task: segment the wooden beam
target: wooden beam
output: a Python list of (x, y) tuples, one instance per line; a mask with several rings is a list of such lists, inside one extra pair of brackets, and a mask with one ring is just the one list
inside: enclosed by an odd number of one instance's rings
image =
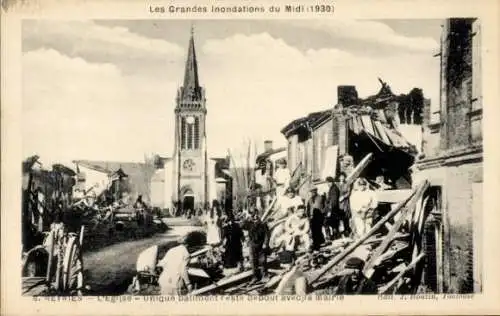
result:
[(391, 190), (375, 191), (379, 203), (396, 203), (401, 201), (407, 198), (412, 192), (412, 190), (408, 189), (406, 189), (401, 190)]
[(401, 214), (400, 218), (396, 221), (387, 235), (386, 235), (384, 240), (374, 252), (369, 260), (366, 264), (364, 269), (364, 273), (369, 279), (374, 272), (373, 267), (378, 258), (387, 248), (394, 239), (394, 237), (403, 223), (406, 219), (407, 215), (410, 211), (414, 211), (423, 194), (430, 184), (425, 180), (417, 189), (415, 194), (411, 198), (405, 206)]
[(380, 289), (379, 288), (379, 293), (382, 294), (386, 294), (406, 273), (415, 267), (418, 262), (422, 260), (425, 256), (425, 255), (426, 254), (422, 253), (414, 260), (402, 271), (393, 279), (390, 282)]
[(261, 218), (261, 221), (265, 221), (266, 219), (270, 214), (270, 213), (274, 206), (278, 198), (277, 194), (273, 199), (271, 203), (269, 205), (267, 209), (264, 213)]
[(195, 290), (190, 293), (190, 295), (199, 295), (207, 293), (238, 282), (242, 281), (247, 278), (251, 277), (253, 275), (253, 271), (248, 271), (242, 272), (240, 273), (223, 279), (215, 283), (199, 289)]
[(413, 194), (404, 201), (400, 202), (395, 209), (392, 210), (387, 214), (370, 229), (365, 235), (349, 246), (341, 253), (332, 259), (329, 263), (324, 266), (318, 274), (311, 279), (311, 285), (318, 280), (331, 269), (355, 250), (359, 246), (364, 242), (376, 232), (389, 220), (401, 210), (411, 198), (416, 194), (416, 189)]
[[(363, 158), (347, 177), (345, 181), (346, 181), (346, 186), (351, 186), (354, 181), (358, 178), (361, 173), (368, 165), (373, 159), (373, 155), (374, 154), (370, 153)], [(342, 196), (339, 198), (340, 202), (341, 202), (347, 198), (349, 196)]]

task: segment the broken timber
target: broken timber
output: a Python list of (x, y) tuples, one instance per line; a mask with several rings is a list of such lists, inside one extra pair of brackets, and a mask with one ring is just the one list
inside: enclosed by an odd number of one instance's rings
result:
[(253, 275), (253, 271), (249, 270), (251, 271), (248, 271), (242, 272), (227, 278), (225, 278), (215, 283), (199, 289), (195, 290), (194, 291), (189, 294), (191, 295), (200, 295), (212, 292), (219, 289), (223, 288), (223, 287), (243, 281)]
[[(314, 288), (316, 282), (330, 270), (344, 259), (376, 232), (387, 222), (392, 218), (398, 213), (399, 213), (404, 206), (419, 192), (423, 192), (424, 188), (428, 187), (428, 182), (426, 181), (417, 187), (408, 198), (401, 202), (391, 211), (379, 221), (362, 237), (358, 240), (347, 247), (343, 252), (339, 254), (323, 267), (317, 275), (311, 278), (310, 282)], [(370, 156), (368, 155), (364, 160)], [(350, 175), (354, 174), (354, 170), (352, 174)]]

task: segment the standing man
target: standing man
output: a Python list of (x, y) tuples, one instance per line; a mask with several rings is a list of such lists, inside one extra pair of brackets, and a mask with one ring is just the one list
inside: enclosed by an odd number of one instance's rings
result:
[(350, 222), (351, 216), (349, 206), (349, 198), (350, 190), (349, 186), (346, 182), (347, 175), (342, 171), (338, 176), (337, 180), (337, 184), (339, 188), (339, 194), (340, 192), (339, 201), (339, 206), (341, 217), (343, 223), (344, 229), (344, 236), (349, 237), (351, 233), (351, 227)]
[(317, 187), (310, 190), (310, 197), (307, 203), (307, 213), (310, 218), (310, 227), (312, 239), (312, 250), (318, 250), (325, 241), (325, 238), (323, 233), (323, 229), (325, 217), (323, 212), (324, 208), (324, 199), (318, 193)]
[(266, 276), (267, 270), (267, 254), (269, 242), (269, 237), (270, 233), (266, 223), (262, 222), (258, 213), (254, 211), (252, 215), (253, 217), (253, 221), (250, 226), (249, 231), (249, 238), (250, 254), (252, 262), (253, 276), (254, 274), (253, 282), (257, 282)]
[(342, 215), (340, 211), (339, 204), (340, 191), (338, 187), (334, 182), (334, 179), (331, 177), (327, 177), (326, 179), (329, 189), (327, 196), (326, 207), (326, 214), (325, 229), (327, 233), (327, 236), (331, 241), (340, 237), (340, 222), (342, 218)]

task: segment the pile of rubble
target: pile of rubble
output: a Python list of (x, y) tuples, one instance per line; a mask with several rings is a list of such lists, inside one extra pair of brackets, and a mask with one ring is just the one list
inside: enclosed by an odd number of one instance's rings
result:
[(355, 256), (365, 262), (362, 269), (364, 277), (360, 282), (370, 282), (376, 284), (376, 292), (380, 294), (397, 293), (416, 293), (422, 276), (424, 253), (422, 247), (422, 239), (425, 219), (432, 209), (432, 204), (426, 194), (429, 184), (425, 181), (412, 190), (407, 197), (393, 206), (392, 210), (381, 219), (362, 237), (356, 240), (345, 238), (335, 240), (325, 245), (317, 252), (300, 254), (294, 265), (284, 269), (280, 268), (278, 254), (274, 253), (268, 257), (268, 270), (272, 277), (266, 282), (250, 282), (252, 271), (248, 269), (242, 272), (221, 279), (207, 286), (194, 290), (190, 295), (213, 295), (217, 294), (232, 295), (252, 294), (257, 295), (282, 294), (317, 294), (321, 293), (336, 294), (348, 294), (339, 289), (339, 285), (346, 276), (345, 263)]

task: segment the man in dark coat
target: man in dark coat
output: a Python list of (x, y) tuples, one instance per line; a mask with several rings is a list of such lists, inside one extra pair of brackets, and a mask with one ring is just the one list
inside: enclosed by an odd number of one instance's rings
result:
[(326, 179), (329, 189), (327, 196), (326, 207), (326, 221), (325, 226), (329, 239), (332, 240), (340, 238), (340, 222), (342, 219), (342, 215), (339, 206), (339, 202), (340, 192), (338, 186), (334, 183), (334, 179), (331, 177), (327, 177)]
[(324, 201), (323, 197), (318, 194), (317, 188), (312, 188), (310, 192), (310, 197), (307, 203), (306, 209), (307, 213), (310, 218), (310, 226), (312, 241), (312, 250), (318, 250), (325, 241), (325, 238), (323, 233), (323, 229), (325, 218), (323, 211), (324, 211)]
[(336, 293), (340, 295), (346, 294), (369, 295), (373, 295), (378, 293), (378, 289), (375, 283), (369, 279), (364, 275), (362, 271), (364, 267), (365, 262), (361, 259), (356, 257), (352, 257), (347, 260), (344, 267), (346, 274), (340, 281)]
[(249, 238), (250, 254), (252, 262), (252, 267), (254, 276), (253, 281), (255, 282), (260, 280), (266, 276), (267, 270), (267, 254), (269, 242), (269, 236), (270, 234), (269, 229), (266, 223), (262, 222), (257, 212), (254, 211), (253, 215), (253, 220), (249, 228)]
[(228, 221), (224, 224), (223, 229), (223, 239), (225, 250), (223, 262), (224, 262), (224, 267), (229, 268), (235, 268), (237, 265), (241, 272), (243, 269), (243, 242), (245, 238), (243, 231), (238, 223), (231, 216)]

